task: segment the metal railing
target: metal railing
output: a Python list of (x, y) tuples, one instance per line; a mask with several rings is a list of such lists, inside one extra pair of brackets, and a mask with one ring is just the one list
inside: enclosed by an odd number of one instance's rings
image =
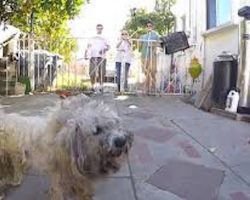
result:
[[(18, 59), (17, 66), (17, 77), (29, 77), (33, 89), (37, 91), (75, 90), (80, 90), (87, 91), (91, 90), (91, 73), (94, 73), (89, 71), (90, 59), (86, 60), (84, 54), (88, 44), (89, 38), (68, 38), (69, 42), (75, 41), (76, 47), (76, 51), (72, 52), (68, 61), (62, 54), (53, 52), (53, 46), (61, 45), (59, 40), (57, 43), (41, 39), (33, 39), (25, 37), (18, 40), (16, 51)], [(127, 88), (123, 88), (125, 81), (125, 63), (121, 61), (121, 73), (120, 84), (121, 88), (120, 92), (126, 93), (143, 94), (185, 94), (190, 87), (191, 82), (188, 77), (187, 66), (187, 55), (179, 54), (176, 56), (165, 55), (159, 44), (153, 41), (145, 41), (136, 39), (132, 39), (131, 56), (131, 61), (127, 79)], [(104, 92), (118, 92), (117, 74), (116, 67), (116, 57), (117, 51), (114, 42), (111, 47), (106, 56), (106, 71), (101, 67), (102, 73), (105, 71), (104, 80), (100, 80), (97, 73), (94, 89)], [(94, 72), (96, 73), (104, 59), (94, 65)], [(147, 44), (145, 50), (145, 42)]]

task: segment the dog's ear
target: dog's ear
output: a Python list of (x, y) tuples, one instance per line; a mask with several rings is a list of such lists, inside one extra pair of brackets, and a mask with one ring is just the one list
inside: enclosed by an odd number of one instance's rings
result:
[(81, 132), (81, 128), (79, 124), (76, 124), (75, 127), (75, 131), (72, 135), (71, 146), (71, 154), (74, 162), (76, 166), (78, 171), (81, 173), (85, 172), (84, 171), (84, 168), (86, 160), (86, 154), (85, 156), (86, 151), (84, 149), (84, 145), (85, 139), (82, 133)]

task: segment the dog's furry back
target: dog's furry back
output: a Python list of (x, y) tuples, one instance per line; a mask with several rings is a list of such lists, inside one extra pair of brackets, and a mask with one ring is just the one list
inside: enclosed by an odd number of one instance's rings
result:
[[(116, 166), (115, 151), (112, 146), (115, 138), (120, 137), (126, 139), (128, 145), (124, 145), (124, 148), (119, 150), (119, 154), (126, 153), (132, 142), (132, 137), (123, 130), (120, 119), (117, 114), (105, 104), (95, 101), (84, 95), (80, 95), (63, 100), (47, 117), (32, 117), (22, 116), (18, 114), (10, 114), (0, 113), (0, 129), (4, 135), (13, 135), (18, 139), (18, 144), (23, 151), (28, 152), (28, 159), (30, 164), (40, 170), (46, 171), (50, 176), (52, 182), (51, 199), (58, 199), (67, 198), (72, 199), (87, 200), (91, 199), (91, 191), (87, 173), (92, 172), (98, 175), (101, 167), (112, 166)], [(74, 194), (77, 198), (73, 199)]]

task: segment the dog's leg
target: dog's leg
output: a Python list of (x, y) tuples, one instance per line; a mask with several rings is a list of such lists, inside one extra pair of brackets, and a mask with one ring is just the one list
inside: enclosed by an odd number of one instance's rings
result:
[(1, 191), (0, 194), (0, 200), (3, 200), (5, 196)]
[(111, 157), (112, 158), (108, 157), (110, 158), (107, 158), (107, 168), (113, 170), (111, 171), (116, 172), (120, 169), (120, 165), (116, 160), (116, 159)]

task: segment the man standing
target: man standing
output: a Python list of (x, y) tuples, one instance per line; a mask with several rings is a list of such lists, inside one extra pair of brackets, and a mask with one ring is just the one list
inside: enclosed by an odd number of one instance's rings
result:
[(158, 45), (159, 36), (158, 34), (154, 29), (153, 23), (150, 21), (148, 21), (146, 27), (147, 25), (147, 33), (145, 34), (140, 37), (141, 45), (141, 56), (142, 66), (143, 74), (144, 72), (146, 78), (146, 82), (145, 84), (147, 92), (153, 92), (155, 91), (156, 79), (156, 69), (157, 71), (156, 61), (157, 57), (156, 56), (156, 49)]
[(97, 35), (91, 38), (88, 44), (87, 48), (85, 52), (85, 58), (86, 60), (89, 56), (90, 57), (89, 70), (89, 74), (91, 81), (92, 91), (94, 91), (94, 84), (98, 81), (102, 87), (105, 78), (106, 72), (106, 53), (110, 48), (110, 46), (105, 38), (102, 36), (103, 26), (102, 24), (97, 24), (96, 27)]

